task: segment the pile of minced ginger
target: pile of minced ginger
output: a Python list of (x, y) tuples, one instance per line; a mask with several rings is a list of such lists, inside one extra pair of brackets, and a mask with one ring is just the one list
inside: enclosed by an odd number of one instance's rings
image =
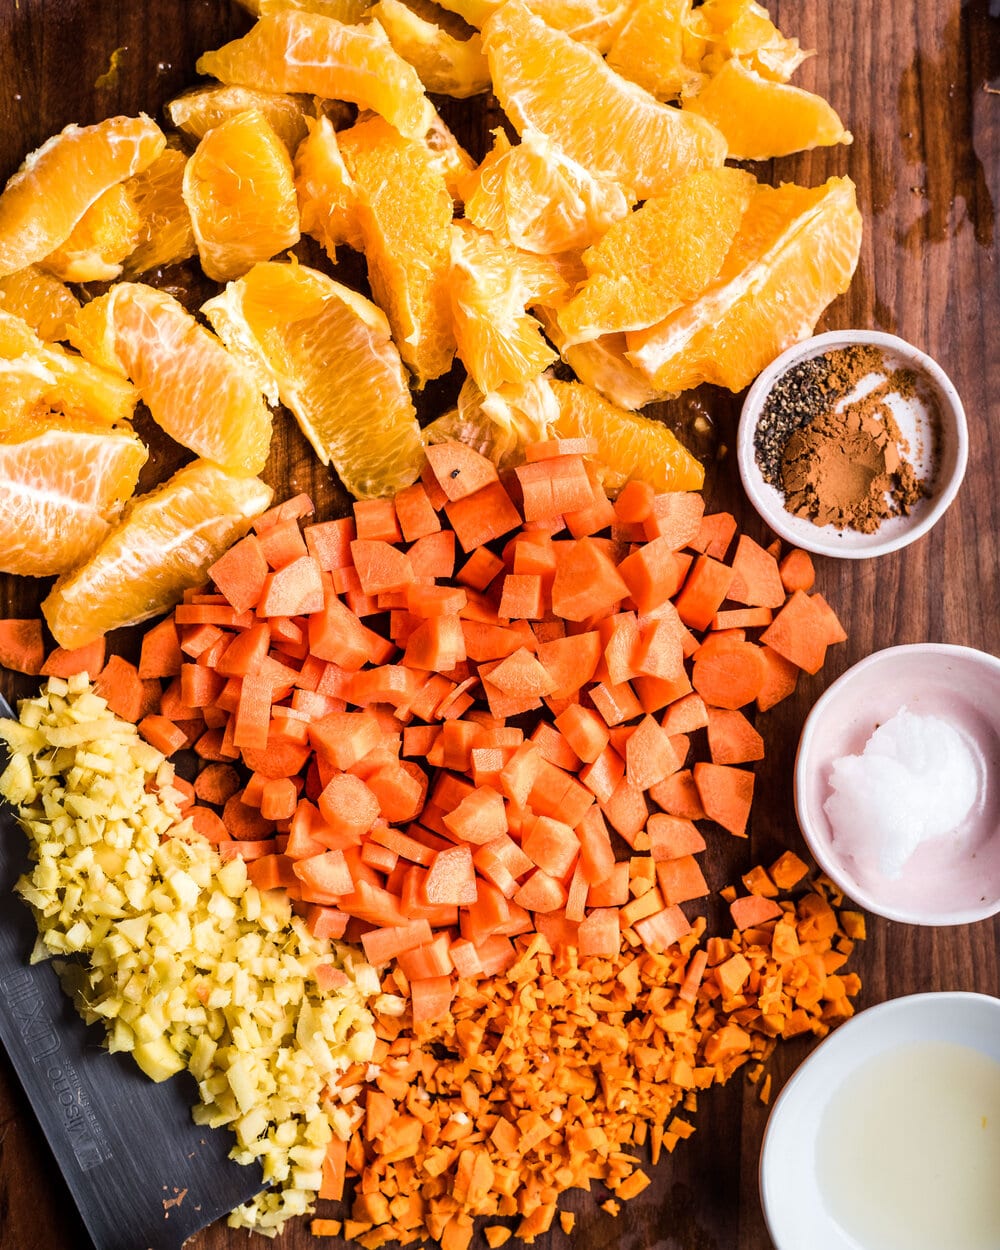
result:
[[(780, 918), (705, 940), (705, 918), (665, 953), (649, 953), (630, 929), (616, 959), (579, 958), (571, 948), (554, 952), (540, 933), (518, 937), (518, 961), (503, 975), (461, 982), (450, 1015), (432, 1025), (411, 1025), (405, 976), (396, 968), (379, 979), (354, 948), (313, 938), (280, 890), (257, 891), (239, 858), (226, 861), (180, 817), (172, 765), (100, 699), (84, 676), (53, 679), (0, 730), (12, 750), (0, 792), (18, 808), (36, 863), (17, 888), (35, 910), (40, 932), (34, 958), (82, 953), (89, 963), (67, 965), (78, 1005), (86, 1020), (103, 1022), (111, 1050), (129, 1050), (154, 1080), (186, 1066), (199, 1082), (198, 1122), (234, 1130), (239, 1161), (260, 1160), (272, 1188), (232, 1214), (231, 1223), (274, 1236), (289, 1217), (313, 1211), (315, 1197), (347, 1201), (345, 1218), (313, 1218), (312, 1232), (356, 1240), (367, 1248), (434, 1238), (447, 1250), (469, 1246), (477, 1217), (517, 1219), (515, 1225), (487, 1224), (483, 1233), (492, 1248), (515, 1236), (529, 1243), (558, 1221), (568, 1233), (575, 1216), (558, 1210), (559, 1196), (571, 1187), (596, 1188), (603, 1208), (613, 1214), (650, 1183), (639, 1152), (647, 1146), (652, 1164), (692, 1132), (698, 1094), (744, 1066), (766, 1102), (771, 1084), (763, 1066), (777, 1039), (805, 1033), (821, 1036), (851, 1014), (860, 979), (841, 970), (865, 924), (825, 879), (807, 880), (807, 866), (791, 852), (742, 878), (750, 894), (779, 899)], [(632, 880), (636, 896), (655, 881)]]

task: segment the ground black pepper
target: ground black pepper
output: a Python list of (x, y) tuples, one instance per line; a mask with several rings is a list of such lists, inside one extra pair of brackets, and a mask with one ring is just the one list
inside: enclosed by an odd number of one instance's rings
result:
[(772, 387), (763, 406), (754, 435), (755, 459), (765, 481), (780, 490), (782, 485), (782, 457), (789, 437), (826, 407), (829, 390), (830, 363), (823, 355), (800, 361), (779, 377)]

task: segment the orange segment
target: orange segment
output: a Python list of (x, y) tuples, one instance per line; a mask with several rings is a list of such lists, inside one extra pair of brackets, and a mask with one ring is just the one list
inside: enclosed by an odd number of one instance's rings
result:
[(249, 110), (221, 123), (202, 138), (186, 165), (183, 178), (183, 197), (188, 208), (203, 270), (219, 283), (244, 275), (254, 264), (292, 246), (299, 240), (299, 221), (292, 165), (286, 148), (261, 111)]
[[(528, 0), (527, 7), (545, 21), (547, 25), (565, 33), (578, 42), (589, 44), (602, 54), (606, 52), (626, 19), (631, 6), (631, 0)], [(500, 6), (502, 0), (441, 0), (443, 7), (459, 15), (471, 26), (481, 29), (487, 20)]]
[(488, 91), (490, 84), (489, 68), (482, 50), (481, 36), (476, 32), (464, 39), (457, 38), (441, 26), (424, 18), (400, 0), (381, 0), (372, 7), (371, 14), (385, 30), (392, 45), (402, 58), (415, 68), (426, 90), (459, 98), (465, 98)]
[(0, 435), (0, 570), (9, 573), (44, 576), (66, 572), (88, 557), (103, 540), (133, 492), (148, 453), (140, 440), (129, 431), (101, 428), (81, 422), (53, 425), (46, 421), (26, 421)]
[(563, 291), (564, 283), (556, 268), (545, 259), (511, 249), (469, 223), (457, 220), (452, 227), (451, 262), (451, 300), (458, 354), (480, 389), (487, 394), (505, 383), (522, 383), (542, 372), (557, 357), (544, 339), (539, 322), (524, 310), (531, 304), (552, 298)]
[(167, 149), (145, 170), (126, 183), (139, 215), (140, 224), (137, 245), (125, 261), (124, 272), (130, 276), (184, 260), (196, 254), (197, 247), (187, 206), (184, 202), (182, 190), (186, 157), (178, 149)]
[(436, 157), (422, 141), (407, 139), (380, 117), (374, 117), (338, 134), (339, 149), (359, 201), (357, 223), (374, 299), (386, 314), (400, 355), (416, 376), (418, 386), (449, 371), (455, 350), (449, 299), (450, 244), (453, 203)]
[(703, 67), (711, 73), (716, 72), (726, 58), (736, 57), (762, 76), (775, 81), (787, 81), (802, 62), (813, 53), (802, 50), (797, 39), (784, 37), (771, 20), (767, 10), (753, 0), (707, 0), (698, 11), (699, 18), (711, 31), (711, 46)]
[(40, 260), (64, 243), (85, 212), (105, 191), (148, 166), (162, 151), (166, 140), (157, 125), (144, 115), (137, 118), (115, 117), (88, 127), (69, 126), (27, 157), (20, 170), (9, 180), (0, 198), (0, 276), (5, 276)]
[(566, 438), (587, 437), (596, 439), (605, 487), (613, 491), (619, 489), (632, 476), (648, 482), (658, 491), (697, 490), (703, 486), (704, 471), (701, 465), (679, 441), (671, 429), (663, 423), (617, 407), (581, 383), (569, 383), (553, 380), (551, 386), (559, 407), (559, 415), (552, 430), (552, 437)]
[(678, 391), (709, 381), (736, 391), (742, 389), (781, 351), (811, 334), (821, 313), (834, 297), (847, 289), (859, 256), (862, 221), (856, 205), (854, 184), (847, 178), (833, 178), (814, 190), (786, 184), (778, 189), (759, 185), (718, 277), (697, 301), (676, 311), (655, 327), (628, 335), (629, 357), (656, 386)]
[(560, 412), (548, 377), (542, 374), (525, 383), (505, 384), (487, 396), (479, 389), (471, 378), (466, 379), (459, 393), (457, 408), (446, 413), (425, 427), (423, 434), (428, 444), (455, 440), (473, 448), (490, 459), (501, 471), (523, 463), (525, 444), (547, 440)]
[(117, 374), (68, 352), (56, 343), (43, 343), (28, 323), (15, 315), (0, 310), (0, 392), (4, 397), (0, 412), (0, 427), (13, 430), (23, 419), (55, 417), (78, 419), (106, 427), (125, 422), (131, 417), (138, 397), (133, 386)]
[(232, 476), (214, 464), (199, 460), (179, 470), (173, 477), (153, 491), (133, 500), (117, 525), (83, 565), (57, 581), (41, 608), (58, 645), (71, 649), (90, 643), (110, 630), (144, 621), (169, 609), (186, 589), (205, 583), (209, 566), (249, 529), (252, 519), (268, 508), (273, 491), (257, 478)]
[(648, 199), (639, 208), (611, 226), (599, 242), (585, 251), (582, 258), (588, 274), (586, 282), (558, 313), (559, 323), (570, 345), (612, 333), (649, 327), (700, 293), (719, 270), (749, 202), (755, 181), (752, 175), (741, 169), (700, 170), (681, 179), (661, 196)]
[(612, 223), (626, 216), (629, 204), (617, 183), (595, 179), (584, 167), (562, 154), (553, 144), (537, 131), (526, 129), (519, 144), (512, 146), (501, 128), (494, 131), (494, 145), (473, 176), (465, 178), (460, 185), (465, 205), (465, 216), (475, 224), (525, 251), (544, 254), (585, 247), (599, 239)]
[(105, 191), (86, 211), (62, 245), (47, 255), (41, 263), (54, 276), (68, 282), (111, 281), (122, 273), (122, 262), (135, 248), (139, 240), (141, 225), (139, 213), (126, 184), (118, 184)]
[(684, 101), (684, 111), (708, 119), (724, 134), (733, 159), (761, 160), (828, 145), (852, 142), (852, 137), (833, 108), (819, 96), (796, 87), (766, 79), (735, 59), (727, 60), (696, 97)]
[(431, 124), (433, 112), (416, 71), (397, 54), (379, 24), (347, 25), (333, 19), (303, 11), (286, 11), (260, 19), (247, 35), (199, 58), (197, 70), (230, 83), (278, 92), (303, 92), (350, 102), (376, 110), (407, 137), (421, 138)]
[(183, 446), (235, 472), (254, 473), (260, 471), (267, 459), (271, 433), (271, 415), (251, 374), (167, 292), (137, 283), (118, 283), (108, 293), (85, 306), (79, 314), (72, 340), (89, 359), (106, 366), (117, 367), (134, 382), (157, 425)]
[(296, 153), (294, 169), (300, 216), (301, 230), (321, 243), (332, 261), (336, 263), (336, 248), (345, 243), (360, 252), (365, 245), (360, 227), (357, 190), (344, 161), (333, 125), (325, 117), (310, 123), (309, 132)]
[[(691, 0), (637, 0), (607, 53), (609, 65), (662, 100), (675, 99), (700, 85), (704, 78), (701, 68), (701, 59), (707, 47), (699, 22), (692, 10)], [(696, 14), (704, 13), (704, 5)]]
[(66, 285), (37, 266), (32, 265), (0, 279), (0, 310), (21, 318), (44, 340), (67, 340), (69, 333), (69, 327), (81, 305)]
[(377, 497), (395, 492), (414, 481), (424, 465), (420, 434), (399, 354), (391, 339), (386, 317), (373, 303), (317, 271), (297, 264), (262, 263), (204, 306), (203, 311), (230, 349), (246, 361), (260, 379), (292, 411), (323, 464), (333, 464), (346, 488), (357, 497)]
[(663, 192), (676, 178), (695, 169), (722, 165), (726, 156), (726, 141), (711, 123), (660, 103), (651, 94), (617, 74), (594, 49), (575, 42), (571, 37), (547, 26), (518, 0), (507, 0), (485, 24), (483, 34), (497, 98), (520, 134), (530, 127), (540, 131), (565, 153), (596, 176), (617, 181), (631, 198), (644, 199)]
[(176, 128), (199, 140), (210, 130), (241, 113), (254, 109), (261, 111), (292, 155), (307, 133), (307, 119), (311, 114), (311, 102), (308, 97), (256, 90), (250, 87), (209, 85), (186, 92), (165, 105), (165, 112)]
[(626, 358), (626, 337), (624, 333), (607, 335), (582, 343), (570, 345), (558, 322), (555, 310), (539, 306), (534, 309), (549, 340), (559, 352), (562, 359), (573, 371), (578, 379), (619, 407), (632, 410), (672, 397), (672, 392), (657, 387)]

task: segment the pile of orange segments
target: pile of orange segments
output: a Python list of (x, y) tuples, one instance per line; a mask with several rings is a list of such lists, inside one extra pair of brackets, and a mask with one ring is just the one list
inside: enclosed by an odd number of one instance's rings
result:
[[(271, 491), (258, 477), (268, 457), (274, 404), (290, 409), (318, 455), (359, 498), (395, 493), (421, 473), (424, 442), (461, 436), (508, 468), (526, 441), (583, 434), (597, 439), (610, 490), (643, 475), (660, 490), (699, 488), (703, 471), (667, 427), (636, 410), (705, 381), (739, 391), (779, 352), (811, 331), (824, 307), (847, 287), (859, 256), (861, 224), (850, 179), (834, 177), (820, 187), (766, 186), (734, 164), (852, 139), (829, 104), (787, 82), (806, 54), (749, 0), (521, 0), (242, 0), (258, 19), (245, 36), (201, 57), (197, 69), (213, 80), (168, 104), (169, 135), (145, 115), (68, 128), (30, 155), (0, 197), (0, 366), (5, 382), (0, 434), (0, 570), (58, 579), (43, 607), (56, 641), (70, 646), (164, 611), (270, 503)], [(479, 165), (454, 139), (430, 96), (469, 97), (492, 90), (508, 121)], [(166, 434), (197, 458), (151, 493), (132, 498), (147, 451), (130, 424), (139, 400)], [(152, 282), (158, 267), (194, 258), (219, 289), (197, 318)], [(465, 372), (457, 406), (420, 431), (410, 391), (451, 371), (457, 358)], [(338, 279), (338, 249), (364, 253), (372, 301)], [(293, 251), (304, 233), (321, 243), (328, 261), (322, 270), (299, 263)], [(111, 284), (86, 303), (78, 283)]]

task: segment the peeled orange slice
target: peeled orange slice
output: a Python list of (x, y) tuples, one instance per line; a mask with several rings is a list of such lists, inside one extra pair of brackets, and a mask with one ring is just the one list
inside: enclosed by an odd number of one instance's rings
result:
[(336, 264), (336, 248), (345, 243), (359, 251), (365, 247), (359, 219), (359, 196), (342, 155), (336, 132), (328, 119), (324, 117), (310, 123), (309, 132), (296, 153), (294, 171), (302, 231), (316, 239), (324, 248), (332, 261)]
[(376, 115), (337, 135), (339, 149), (358, 199), (357, 226), (375, 301), (386, 313), (399, 354), (413, 372), (418, 386), (449, 371), (456, 345), (449, 301), (450, 250), (453, 204), (437, 157), (423, 141), (408, 139)]
[(596, 439), (604, 484), (610, 490), (617, 490), (632, 476), (648, 482), (658, 491), (699, 490), (704, 482), (704, 468), (680, 442), (670, 428), (663, 423), (617, 407), (583, 384), (552, 380), (551, 387), (559, 407), (559, 415), (552, 429), (552, 436), (562, 438), (590, 437)]
[(58, 644), (71, 649), (91, 643), (109, 630), (142, 622), (169, 609), (187, 589), (205, 583), (209, 566), (249, 529), (252, 519), (269, 507), (272, 489), (254, 477), (234, 476), (206, 461), (194, 461), (150, 493), (134, 498), (115, 528), (110, 531), (87, 561), (57, 581), (41, 608)]
[(476, 32), (465, 39), (458, 39), (441, 26), (424, 18), (400, 0), (379, 0), (370, 13), (385, 30), (392, 45), (402, 58), (415, 68), (426, 90), (459, 98), (465, 98), (488, 91), (490, 85), (489, 67), (482, 50), (481, 36)]
[(328, 17), (303, 11), (288, 10), (260, 19), (247, 35), (199, 58), (197, 70), (226, 82), (276, 92), (303, 92), (351, 102), (378, 112), (406, 136), (421, 138), (431, 124), (433, 112), (416, 71), (397, 54), (379, 24), (348, 25)]
[(90, 207), (108, 189), (148, 166), (162, 151), (166, 141), (158, 126), (143, 114), (139, 118), (115, 117), (87, 127), (69, 126), (31, 154), (7, 184), (0, 198), (0, 276), (5, 276), (43, 259), (67, 240), (76, 225)]
[(444, 414), (423, 429), (424, 440), (429, 444), (455, 440), (473, 448), (489, 458), (501, 471), (523, 463), (525, 444), (547, 440), (559, 414), (559, 407), (552, 391), (549, 378), (542, 374), (525, 383), (503, 385), (486, 396), (470, 377), (466, 379), (460, 391), (456, 408)]
[[(701, 25), (693, 14), (691, 0), (637, 0), (607, 53), (607, 62), (624, 76), (647, 90), (661, 100), (674, 99), (700, 86), (705, 77), (701, 68), (701, 60), (708, 45), (700, 33)], [(704, 12), (704, 5), (697, 13)]]
[(46, 256), (40, 263), (55, 276), (68, 282), (112, 281), (122, 273), (122, 262), (134, 249), (138, 242), (141, 225), (138, 211), (126, 184), (117, 184), (103, 193), (87, 210), (62, 245)]
[(292, 411), (323, 464), (333, 464), (346, 488), (358, 499), (392, 494), (415, 480), (424, 464), (420, 433), (400, 357), (391, 339), (387, 317), (373, 303), (317, 271), (297, 264), (261, 263), (203, 307), (203, 311), (232, 352), (248, 363), (264, 387)]
[(626, 358), (627, 345), (625, 333), (610, 334), (582, 343), (570, 345), (558, 322), (555, 310), (538, 305), (534, 310), (544, 328), (547, 337), (579, 380), (595, 390), (617, 406), (629, 410), (642, 408), (649, 404), (673, 397), (673, 393), (654, 386), (646, 376)]
[(656, 385), (676, 392), (707, 381), (739, 391), (782, 351), (811, 334), (818, 318), (834, 297), (847, 289), (859, 257), (862, 223), (856, 204), (854, 185), (849, 178), (832, 178), (818, 188), (758, 186), (719, 274), (698, 300), (677, 310), (656, 326), (628, 335), (629, 359)]
[(588, 279), (558, 314), (559, 323), (570, 345), (611, 333), (644, 328), (656, 323), (682, 304), (695, 298), (719, 271), (751, 196), (755, 181), (749, 172), (732, 168), (698, 171), (681, 179), (661, 196), (652, 198), (610, 227), (598, 243), (583, 252)]
[(524, 383), (542, 372), (557, 356), (545, 341), (538, 321), (525, 310), (532, 303), (543, 302), (561, 293), (565, 283), (554, 266), (543, 258), (520, 252), (497, 241), (493, 236), (464, 221), (456, 221), (452, 227), (450, 292), (458, 354), (480, 389), (486, 394), (506, 383)]
[(507, 0), (483, 26), (484, 46), (491, 68), (495, 94), (519, 133), (533, 127), (595, 176), (616, 181), (633, 200), (660, 194), (677, 178), (696, 169), (722, 165), (727, 153), (725, 140), (717, 128), (706, 120), (664, 105), (640, 87), (615, 72), (596, 51), (549, 27), (518, 0)]
[(180, 444), (234, 472), (258, 473), (266, 461), (271, 438), (271, 414), (251, 373), (169, 293), (138, 283), (118, 283), (106, 294), (86, 305), (78, 316), (72, 340), (90, 360), (107, 367), (116, 368), (132, 380), (156, 423)]
[(182, 188), (186, 158), (181, 151), (169, 147), (145, 170), (135, 176), (126, 184), (138, 213), (140, 222), (137, 245), (125, 260), (123, 272), (132, 276), (160, 266), (170, 265), (196, 255), (197, 249), (188, 209), (183, 198)]
[(742, 160), (761, 160), (828, 145), (852, 142), (852, 137), (833, 108), (821, 97), (796, 87), (764, 78), (734, 58), (727, 61), (696, 96), (684, 102), (684, 111), (706, 118), (723, 132), (732, 158)]
[(67, 351), (56, 343), (43, 343), (28, 323), (18, 316), (0, 310), (0, 429), (15, 429), (25, 419), (71, 418), (106, 427), (126, 422), (131, 416), (138, 398), (135, 388), (119, 375)]
[(30, 266), (0, 279), (0, 310), (21, 318), (28, 323), (41, 339), (50, 341), (67, 339), (70, 325), (80, 307), (79, 302), (66, 285), (37, 266)]
[(735, 57), (764, 77), (776, 81), (787, 81), (802, 62), (813, 53), (802, 50), (797, 39), (784, 37), (771, 20), (767, 10), (753, 0), (707, 0), (698, 11), (699, 18), (711, 29), (711, 49), (707, 54), (704, 66), (710, 73), (716, 72), (726, 58)]
[(42, 577), (65, 572), (87, 558), (103, 540), (133, 492), (148, 454), (142, 442), (130, 431), (102, 428), (83, 421), (58, 424), (27, 420), (0, 434), (0, 571)]
[(262, 111), (252, 109), (236, 115), (206, 133), (185, 166), (182, 194), (189, 210), (202, 268), (208, 276), (221, 283), (240, 276), (256, 264), (294, 245), (301, 236), (292, 165), (288, 152)]
[(526, 129), (519, 144), (512, 146), (501, 128), (494, 131), (494, 147), (472, 176), (466, 177), (460, 185), (468, 220), (524, 251), (545, 254), (586, 247), (602, 236), (615, 221), (625, 217), (629, 209), (626, 199), (617, 183), (595, 179), (584, 167), (562, 154), (553, 144), (537, 131)]
[(312, 114), (312, 103), (309, 97), (257, 90), (249, 87), (212, 85), (193, 89), (170, 101), (164, 108), (173, 126), (196, 139), (201, 139), (210, 130), (241, 113), (254, 109), (261, 110), (292, 156), (307, 132), (307, 120)]
[[(550, 27), (563, 32), (578, 42), (588, 44), (603, 54), (607, 51), (625, 20), (631, 7), (631, 0), (527, 0), (527, 7)], [(490, 16), (500, 7), (502, 0), (441, 0), (441, 6), (459, 15), (470, 25), (480, 30)]]

